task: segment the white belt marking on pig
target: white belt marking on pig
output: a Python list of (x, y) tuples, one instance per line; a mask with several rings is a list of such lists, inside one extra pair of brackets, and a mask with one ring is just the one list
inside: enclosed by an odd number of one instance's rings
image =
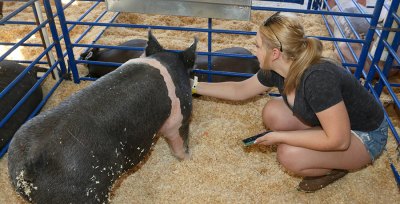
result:
[[(183, 117), (180, 106), (180, 99), (176, 96), (175, 92), (176, 88), (170, 75), (165, 66), (164, 66), (158, 61), (154, 59), (148, 58), (135, 58), (137, 59), (132, 59), (126, 62), (126, 64), (130, 64), (143, 63), (148, 64), (151, 66), (160, 70), (160, 74), (162, 75), (166, 84), (168, 91), (168, 95), (171, 100), (171, 114), (162, 126), (160, 131), (166, 138), (171, 139), (178, 139), (175, 137), (179, 137), (179, 129), (182, 123)], [(183, 143), (183, 141), (179, 138), (178, 140)]]

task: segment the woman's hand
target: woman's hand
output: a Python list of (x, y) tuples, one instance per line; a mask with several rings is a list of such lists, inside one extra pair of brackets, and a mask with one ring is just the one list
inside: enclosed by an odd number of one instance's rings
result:
[(201, 82), (195, 83), (195, 80), (193, 81), (192, 92), (201, 95), (205, 96), (209, 96), (221, 99), (237, 101), (245, 100), (258, 95), (265, 92), (269, 90), (270, 88), (263, 85), (258, 81), (257, 74), (256, 74), (251, 77), (245, 80), (238, 82), (219, 82), (213, 83)]
[(267, 145), (265, 146), (272, 145), (278, 143), (278, 141), (276, 135), (277, 135), (276, 132), (270, 131), (272, 132), (267, 133), (263, 136), (255, 140), (254, 144)]

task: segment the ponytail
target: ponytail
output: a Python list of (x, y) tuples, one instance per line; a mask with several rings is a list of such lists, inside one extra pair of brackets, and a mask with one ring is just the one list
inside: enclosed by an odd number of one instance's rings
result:
[(323, 47), (321, 42), (318, 38), (309, 37), (307, 38), (303, 38), (302, 44), (297, 50), (299, 54), (296, 56), (292, 55), (293, 62), (290, 67), (290, 70), (286, 78), (284, 86), (284, 94), (288, 94), (297, 88), (300, 82), (302, 76), (304, 72), (307, 68), (313, 64), (317, 63), (321, 58), (322, 51)]

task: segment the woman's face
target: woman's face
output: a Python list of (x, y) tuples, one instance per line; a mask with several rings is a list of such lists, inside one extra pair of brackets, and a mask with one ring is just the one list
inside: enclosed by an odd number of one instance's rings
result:
[(270, 64), (268, 63), (268, 59), (267, 54), (269, 53), (267, 53), (269, 49), (266, 48), (264, 43), (262, 41), (261, 35), (258, 31), (256, 37), (256, 56), (260, 64), (260, 68), (263, 69), (268, 69)]

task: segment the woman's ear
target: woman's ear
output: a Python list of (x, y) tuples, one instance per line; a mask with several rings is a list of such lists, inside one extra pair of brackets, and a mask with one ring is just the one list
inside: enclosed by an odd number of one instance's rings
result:
[(283, 53), (281, 52), (280, 51), (278, 48), (273, 48), (272, 51), (271, 56), (272, 54), (272, 60), (276, 60), (277, 59), (281, 56), (282, 56)]

